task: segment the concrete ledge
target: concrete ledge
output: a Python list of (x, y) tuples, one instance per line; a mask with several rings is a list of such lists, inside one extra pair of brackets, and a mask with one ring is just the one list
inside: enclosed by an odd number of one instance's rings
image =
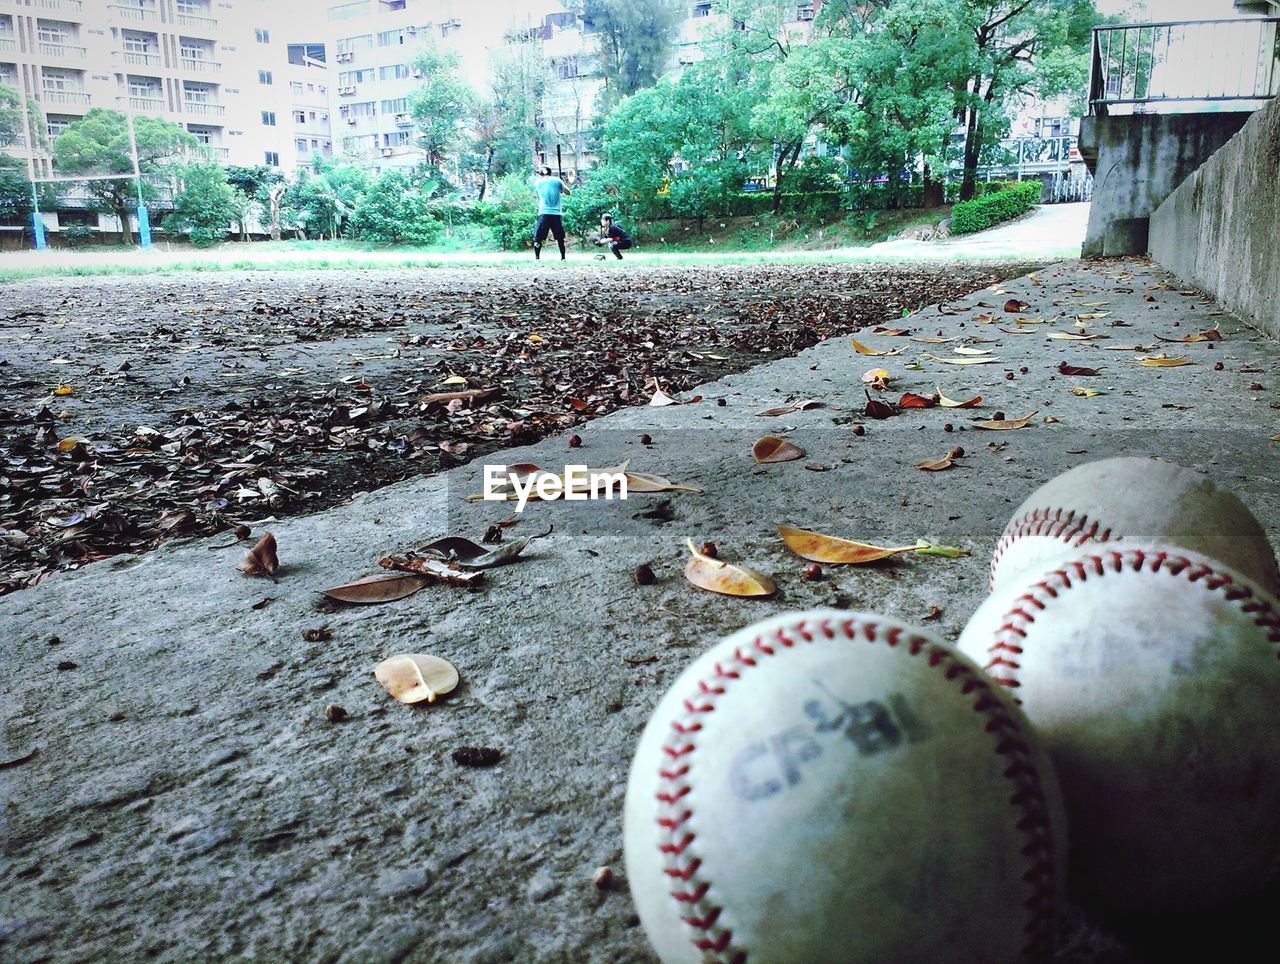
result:
[(1216, 296), (1223, 303), (1252, 319), (1273, 337), (1280, 337), (1280, 101), (1275, 101), (1254, 115), (1244, 128), (1171, 194), (1151, 216), (1150, 253), (1164, 267)]
[(1166, 198), (1207, 159), (1243, 127), (1251, 115), (1248, 111), (1198, 114), (1101, 116), (1085, 118), (1081, 126), (1080, 149), (1095, 177), (1091, 214), (1083, 252), (1085, 257), (1145, 254), (1147, 249), (1143, 233), (1128, 227), (1113, 232), (1109, 227), (1115, 223), (1147, 218)]

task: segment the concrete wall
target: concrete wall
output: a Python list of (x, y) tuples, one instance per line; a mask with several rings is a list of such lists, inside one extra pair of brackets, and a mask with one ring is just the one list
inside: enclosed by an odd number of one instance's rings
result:
[(1273, 336), (1280, 337), (1280, 99), (1253, 115), (1245, 127), (1170, 195), (1151, 216), (1150, 252), (1157, 261), (1174, 273), (1204, 289), (1229, 307), (1254, 319)]
[(1083, 253), (1086, 257), (1147, 253), (1148, 247), (1148, 222), (1151, 214), (1185, 179), (1246, 124), (1251, 112), (1086, 117), (1081, 125), (1080, 150), (1095, 177), (1093, 199)]

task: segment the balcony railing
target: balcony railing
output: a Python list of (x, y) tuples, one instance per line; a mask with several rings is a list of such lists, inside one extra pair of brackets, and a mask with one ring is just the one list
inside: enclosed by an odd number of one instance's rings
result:
[(17, 47), (16, 40), (7, 36), (5, 37), (0, 37), (0, 52), (9, 52), (16, 51)]
[(128, 98), (130, 109), (138, 111), (151, 112), (162, 112), (165, 108), (165, 102), (163, 97), (149, 97), (131, 96)]
[(89, 105), (91, 101), (90, 94), (82, 91), (50, 90), (45, 89), (41, 95), (41, 99), (47, 103), (65, 105)]
[(1137, 112), (1148, 110), (1152, 105), (1177, 104), (1181, 105), (1234, 103), (1242, 108), (1256, 107), (1280, 93), (1280, 49), (1277, 45), (1277, 29), (1280, 18), (1244, 18), (1104, 26), (1094, 28), (1089, 96), (1091, 114), (1106, 115), (1113, 106), (1124, 106)]
[(87, 53), (86, 48), (82, 46), (41, 41), (38, 45), (41, 54), (48, 57), (81, 60), (86, 59)]
[(201, 58), (190, 58), (184, 57), (180, 59), (180, 64), (182, 69), (190, 72), (205, 73), (217, 73), (221, 71), (222, 67), (221, 63)]
[(179, 25), (210, 31), (216, 31), (218, 24), (217, 19), (213, 18), (183, 13), (176, 14), (176, 20)]
[(226, 109), (224, 105), (206, 102), (186, 100), (184, 104), (186, 112), (194, 115), (209, 116), (224, 116)]
[(108, 4), (108, 10), (120, 19), (138, 21), (149, 22), (158, 20), (158, 13), (156, 9), (150, 8), (144, 8), (122, 4)]
[(83, 5), (82, 0), (34, 0), (34, 6), (43, 9), (59, 11), (78, 12), (82, 10)]
[(160, 66), (162, 58), (156, 53), (149, 53), (126, 51), (123, 56), (126, 64), (138, 66)]

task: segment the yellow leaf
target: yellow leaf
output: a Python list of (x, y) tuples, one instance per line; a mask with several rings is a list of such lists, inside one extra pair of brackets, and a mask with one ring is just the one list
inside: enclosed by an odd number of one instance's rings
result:
[(948, 456), (941, 459), (931, 460), (927, 460), (917, 463), (916, 467), (921, 470), (934, 472), (941, 471), (951, 468), (955, 462)]
[(1066, 332), (1053, 332), (1047, 334), (1046, 337), (1053, 340), (1074, 341), (1089, 341), (1107, 337), (1102, 335), (1085, 335)]
[(669, 480), (656, 475), (644, 473), (626, 473), (628, 493), (636, 492), (641, 493), (676, 491), (684, 491), (699, 494), (705, 491), (697, 487), (673, 483)]
[(956, 365), (973, 365), (999, 363), (1000, 359), (988, 356), (978, 357), (946, 358), (933, 355), (925, 352), (923, 357), (942, 363)]
[(757, 441), (753, 447), (753, 457), (758, 464), (783, 462), (792, 461), (804, 457), (805, 451), (786, 439), (769, 435)]
[(527, 341), (537, 344), (544, 343), (546, 339), (536, 333), (532, 333), (527, 336)]
[(73, 392), (73, 388), (65, 385), (61, 385), (54, 390), (53, 394), (57, 396), (70, 396)]
[(991, 430), (1011, 430), (1023, 428), (1037, 412), (1035, 410), (1027, 416), (1016, 419), (1006, 419), (982, 421), (970, 423), (972, 427)]
[(1138, 364), (1145, 367), (1178, 367), (1193, 364), (1190, 359), (1178, 357), (1171, 358), (1161, 355), (1142, 358), (1138, 360)]
[(1071, 387), (1070, 393), (1078, 397), (1083, 397), (1090, 398), (1105, 394), (1103, 391), (1095, 389), (1082, 387)]
[(908, 546), (889, 548), (866, 544), (783, 525), (779, 529), (780, 536), (791, 551), (802, 558), (815, 562), (833, 564), (861, 564), (876, 561), (897, 554), (914, 551), (919, 547), (919, 543)]
[(884, 384), (887, 388), (887, 382), (890, 377), (890, 373), (885, 369), (881, 368), (877, 368), (869, 370), (861, 376), (861, 381), (866, 384)]
[(773, 595), (776, 591), (776, 586), (767, 576), (746, 567), (732, 565), (700, 553), (690, 539), (687, 544), (692, 556), (686, 565), (684, 572), (686, 579), (697, 587), (720, 594), (742, 597), (764, 597)]
[(978, 396), (962, 402), (953, 400), (944, 396), (939, 388), (937, 391), (940, 406), (947, 408), (973, 408), (982, 402), (982, 397)]
[(941, 344), (959, 340), (960, 336), (948, 338), (929, 336), (912, 337), (910, 340), (914, 342), (930, 344)]
[(57, 447), (58, 451), (64, 453), (69, 451), (82, 442), (80, 439), (73, 437), (69, 437), (60, 441)]
[(400, 654), (384, 660), (375, 667), (374, 675), (392, 697), (403, 703), (432, 702), (456, 688), (459, 678), (457, 671), (450, 663), (438, 657), (420, 654)]
[(870, 348), (856, 340), (851, 338), (851, 344), (858, 353), (871, 356), (877, 356), (886, 354), (882, 351)]
[(464, 376), (453, 375), (441, 382), (442, 385), (450, 385), (465, 384), (468, 382)]
[(1094, 320), (1109, 316), (1110, 312), (1104, 311), (1100, 312), (1093, 312), (1078, 314), (1076, 317), (1081, 320)]
[(1270, 440), (1280, 442), (1280, 434), (1279, 434), (1272, 436)]

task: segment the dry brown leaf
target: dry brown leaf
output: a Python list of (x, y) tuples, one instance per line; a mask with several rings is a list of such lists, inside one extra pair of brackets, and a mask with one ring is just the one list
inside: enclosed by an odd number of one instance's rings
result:
[(779, 533), (789, 550), (802, 558), (815, 562), (833, 564), (861, 564), (876, 561), (897, 554), (917, 550), (920, 544), (891, 548), (881, 547), (852, 541), (786, 525), (780, 525)]
[(479, 401), (497, 394), (499, 390), (495, 388), (436, 393), (430, 394), (418, 398), (418, 404), (423, 407), (435, 404), (446, 404), (453, 401)]
[(1280, 434), (1277, 434), (1272, 436), (1270, 440), (1280, 442)]
[(430, 584), (431, 580), (418, 575), (407, 574), (382, 574), (369, 577), (344, 585), (321, 591), (324, 595), (333, 600), (351, 604), (375, 604), (398, 600), (413, 594)]
[(934, 460), (927, 460), (917, 463), (916, 467), (921, 470), (934, 472), (941, 471), (951, 468), (954, 464), (953, 458), (949, 455), (943, 458)]
[(942, 363), (954, 365), (974, 365), (998, 363), (1000, 359), (991, 356), (973, 357), (951, 358), (945, 358), (933, 355), (928, 353), (924, 353), (924, 357)]
[(248, 576), (268, 576), (274, 578), (279, 568), (276, 539), (271, 532), (266, 532), (249, 552), (237, 568)]
[(796, 460), (805, 456), (804, 450), (784, 438), (769, 435), (762, 438), (755, 443), (752, 450), (755, 461), (760, 464), (786, 462)]
[(1073, 396), (1090, 398), (1105, 394), (1102, 390), (1082, 387), (1071, 387), (1070, 392)]
[(976, 408), (982, 401), (982, 396), (976, 396), (965, 401), (956, 401), (944, 396), (939, 388), (937, 392), (940, 406), (947, 408)]
[(891, 405), (877, 399), (872, 399), (864, 389), (867, 400), (864, 410), (864, 414), (868, 417), (882, 420), (893, 417), (897, 414), (897, 410)]
[(1074, 366), (1062, 361), (1057, 368), (1059, 373), (1068, 376), (1097, 376), (1099, 373), (1096, 369)]
[(445, 385), (467, 384), (467, 380), (464, 376), (454, 375), (443, 380), (440, 384)]
[(667, 479), (653, 474), (626, 472), (628, 493), (649, 493), (675, 491), (682, 491), (700, 494), (705, 490), (692, 486), (674, 483)]
[(909, 339), (914, 342), (929, 344), (942, 344), (960, 340), (960, 336), (948, 338), (929, 336), (922, 336)]
[(880, 368), (877, 368), (866, 371), (860, 378), (863, 383), (879, 389), (887, 389), (890, 374), (886, 369)]
[(1149, 351), (1157, 346), (1154, 344), (1144, 344), (1137, 343), (1133, 344), (1121, 344), (1102, 346), (1097, 346), (1104, 350), (1121, 351)]
[(1162, 355), (1156, 355), (1139, 359), (1138, 364), (1145, 367), (1178, 367), (1192, 364), (1191, 359), (1180, 357), (1169, 357)]
[(374, 675), (391, 696), (403, 703), (412, 704), (424, 701), (432, 702), (454, 690), (459, 683), (459, 673), (450, 663), (438, 657), (421, 654), (400, 654), (384, 660), (375, 667)]
[(852, 345), (857, 352), (864, 355), (873, 356), (877, 356), (887, 354), (885, 352), (871, 348), (852, 338), (850, 340)]
[(655, 390), (648, 404), (653, 407), (659, 407), (680, 404), (677, 399), (665, 393), (659, 384), (655, 382)]
[(1006, 301), (1003, 310), (1006, 312), (1014, 313), (1023, 311), (1030, 307), (1030, 303), (1011, 298)]
[(1214, 326), (1198, 333), (1178, 338), (1168, 338), (1161, 336), (1155, 336), (1161, 341), (1167, 342), (1188, 343), (1195, 343), (1213, 341), (1221, 341), (1223, 337), (1220, 332), (1218, 323)]
[(1097, 334), (1087, 335), (1068, 332), (1059, 332), (1055, 331), (1046, 334), (1047, 339), (1079, 342), (1096, 340), (1105, 338), (1108, 336)]
[(1031, 334), (1036, 333), (1037, 329), (1020, 327), (1016, 328), (1007, 328), (1000, 326), (999, 330), (1008, 334)]
[(898, 403), (898, 408), (928, 408), (936, 406), (939, 401), (937, 397), (927, 397), (908, 392), (903, 394)]
[(873, 333), (879, 334), (890, 337), (895, 336), (902, 336), (908, 334), (910, 330), (901, 328), (891, 328), (877, 327), (872, 329)]
[(792, 413), (796, 411), (801, 411), (816, 407), (820, 407), (822, 403), (818, 400), (814, 399), (805, 399), (803, 400), (767, 409), (763, 411), (756, 413), (757, 416), (766, 417), (774, 417)]
[(484, 578), (484, 570), (464, 571), (437, 559), (416, 557), (407, 557), (385, 556), (378, 561), (380, 567), (414, 574), (423, 577), (432, 582), (447, 583), (470, 587)]
[(1089, 321), (1103, 318), (1109, 316), (1110, 312), (1104, 311), (1100, 312), (1095, 312), (1081, 313), (1076, 315), (1076, 318), (1083, 321)]
[(687, 544), (692, 556), (686, 565), (684, 572), (686, 579), (697, 587), (720, 594), (742, 597), (764, 597), (774, 595), (777, 586), (766, 576), (749, 568), (729, 564), (700, 552), (690, 539)]
[(1019, 429), (1025, 426), (1038, 412), (1034, 411), (1027, 416), (1016, 419), (1004, 419), (983, 421), (979, 421), (970, 423), (972, 427), (991, 430), (1008, 430)]

